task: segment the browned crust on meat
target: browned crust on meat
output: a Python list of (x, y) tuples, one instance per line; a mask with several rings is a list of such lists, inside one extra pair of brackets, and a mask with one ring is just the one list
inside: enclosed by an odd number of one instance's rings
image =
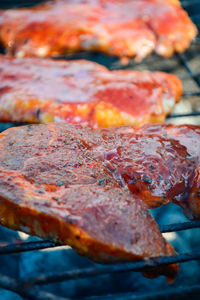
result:
[[(56, 242), (72, 246), (77, 252), (101, 263), (132, 261), (150, 257), (175, 254), (174, 249), (166, 243), (161, 234), (156, 223), (150, 215), (145, 204), (137, 196), (133, 196), (129, 191), (120, 186), (112, 174), (95, 156), (90, 150), (92, 146), (90, 142), (81, 138), (81, 130), (73, 127), (49, 124), (10, 129), (0, 134), (0, 220), (1, 224), (15, 230), (20, 230), (46, 238), (51, 238)], [(173, 280), (178, 270), (176, 265), (171, 265), (147, 274), (153, 276), (163, 274)]]

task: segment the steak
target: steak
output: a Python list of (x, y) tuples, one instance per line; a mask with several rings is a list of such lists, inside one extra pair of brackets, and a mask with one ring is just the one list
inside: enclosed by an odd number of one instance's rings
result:
[(180, 205), (183, 209), (187, 217), (191, 219), (200, 219), (199, 200), (200, 196), (199, 185), (200, 133), (200, 127), (192, 125), (153, 124), (140, 127), (122, 127), (110, 129), (92, 129), (77, 127), (72, 127), (78, 139), (83, 139), (89, 146), (91, 151), (99, 162), (104, 164), (121, 187), (128, 188), (131, 193), (143, 200), (149, 208), (155, 208), (164, 204), (173, 203)]
[[(199, 173), (200, 127), (188, 125), (175, 126), (171, 125), (146, 125), (140, 128), (128, 127), (123, 127), (112, 129), (90, 129), (79, 125), (59, 124), (32, 125), (9, 129), (0, 134), (0, 223), (12, 229), (19, 230), (45, 238), (51, 238), (56, 242), (72, 246), (79, 253), (85, 255), (98, 262), (105, 263), (138, 260), (144, 258), (175, 254), (174, 249), (163, 238), (156, 223), (148, 212), (149, 207), (155, 207), (171, 202), (177, 203), (185, 209), (187, 213), (194, 217), (199, 219)], [(177, 265), (171, 265), (146, 274), (151, 277), (161, 274), (167, 275), (169, 280), (173, 279), (177, 272)]]
[[(139, 260), (145, 258), (176, 254), (173, 248), (162, 236), (157, 225), (151, 216), (146, 205), (139, 195), (134, 195), (129, 191), (121, 178), (114, 173), (109, 164), (109, 158), (115, 154), (109, 150), (115, 136), (110, 135), (116, 131), (105, 131), (91, 130), (78, 126), (63, 124), (50, 124), (48, 125), (32, 125), (9, 129), (0, 134), (0, 223), (5, 226), (44, 238), (51, 238), (56, 242), (72, 246), (79, 254), (84, 255), (98, 262), (109, 263)], [(162, 274), (166, 275), (169, 281), (174, 279), (178, 270), (177, 265), (170, 265), (155, 270), (147, 271), (146, 275), (152, 277)], [(103, 149), (108, 152), (106, 157), (102, 154)], [(108, 148), (104, 147), (108, 143)], [(121, 134), (124, 134), (121, 128)]]
[[(181, 145), (184, 149), (186, 154), (185, 158), (188, 162), (186, 164), (180, 161), (180, 165), (173, 164), (168, 166), (171, 170), (173, 172), (173, 176), (169, 176), (170, 182), (168, 181), (166, 192), (161, 196), (168, 197), (170, 201), (175, 203), (179, 205), (183, 208), (186, 215), (188, 217), (191, 219), (200, 219), (200, 153), (200, 126), (186, 125), (175, 126), (166, 124), (161, 126), (159, 125), (148, 126), (144, 126), (138, 129), (138, 134), (142, 134), (146, 135), (150, 134), (152, 138), (159, 136), (165, 137), (167, 140), (170, 139), (172, 143)], [(177, 185), (170, 189), (170, 185), (169, 184), (173, 185), (172, 177), (177, 178)], [(192, 171), (192, 166), (194, 167)]]
[(189, 47), (191, 40), (197, 35), (197, 30), (185, 11), (181, 8), (179, 0), (88, 0), (56, 0), (54, 1), (49, 1), (31, 8), (15, 9), (0, 11), (0, 39), (7, 53), (21, 57), (26, 56), (57, 56), (63, 54), (84, 50), (101, 51), (113, 55), (129, 57), (135, 57), (139, 61), (155, 50), (156, 53), (165, 57), (169, 57), (175, 52), (182, 52)]
[(139, 125), (150, 122), (163, 122), (167, 114), (171, 112), (176, 102), (178, 102), (183, 91), (180, 80), (175, 75), (158, 72), (116, 71), (110, 71), (104, 67), (95, 63), (82, 60), (78, 61), (58, 61), (49, 59), (29, 58), (23, 59), (0, 56), (0, 121), (15, 122), (47, 123), (52, 122), (86, 123), (98, 127), (109, 127), (125, 125)]

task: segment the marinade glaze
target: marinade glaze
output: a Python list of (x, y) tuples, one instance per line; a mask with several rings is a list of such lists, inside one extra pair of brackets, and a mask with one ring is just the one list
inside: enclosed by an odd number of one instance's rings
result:
[[(108, 137), (104, 136), (104, 132), (88, 130), (79, 127), (55, 124), (39, 125), (13, 128), (0, 134), (0, 201), (1, 205), (0, 218), (1, 224), (10, 228), (37, 235), (44, 238), (48, 237), (57, 242), (70, 245), (79, 253), (85, 255), (94, 260), (102, 263), (138, 260), (144, 258), (175, 254), (173, 247), (164, 240), (157, 225), (149, 213), (146, 205), (139, 197), (130, 193), (115, 176), (111, 167), (107, 165), (107, 161), (111, 154), (111, 144), (107, 143)], [(178, 270), (176, 265), (162, 267), (146, 274), (151, 277), (163, 274), (167, 276), (169, 280), (173, 280)], [(105, 147), (105, 154), (109, 156), (104, 158), (101, 146)]]
[(197, 33), (197, 29), (180, 5), (180, 1), (175, 0), (88, 0), (56, 0), (46, 2), (31, 8), (0, 11), (0, 39), (7, 52), (15, 55), (19, 57), (28, 56), (57, 56), (62, 54), (84, 50), (96, 51), (101, 51), (113, 55), (131, 57), (135, 57), (140, 61), (154, 50), (160, 55), (166, 57), (170, 56), (175, 52), (182, 52), (189, 47), (190, 43)]
[(104, 67), (95, 63), (83, 60), (73, 61), (59, 61), (48, 59), (27, 58), (23, 59), (0, 56), (0, 121), (13, 122), (47, 123), (52, 122), (85, 123), (98, 127), (111, 127), (131, 124), (132, 125), (139, 125), (150, 122), (163, 122), (167, 114), (171, 112), (176, 102), (178, 102), (183, 91), (180, 80), (174, 75), (160, 72), (110, 71)]
[[(148, 208), (156, 207), (170, 202), (174, 202), (182, 206), (188, 215), (199, 218), (199, 168), (200, 130), (199, 126), (183, 125), (179, 126), (169, 125), (146, 125), (142, 127), (123, 127), (112, 129), (92, 129), (75, 125), (58, 124), (32, 125), (10, 129), (0, 134), (0, 174), (1, 224), (13, 229), (20, 230), (43, 237), (49, 237), (56, 241), (70, 245), (80, 253), (100, 262), (109, 262), (126, 261), (175, 253), (173, 249), (163, 238), (156, 224), (148, 212)], [(177, 270), (176, 266), (170, 266), (147, 275), (154, 276), (162, 273), (173, 279)]]

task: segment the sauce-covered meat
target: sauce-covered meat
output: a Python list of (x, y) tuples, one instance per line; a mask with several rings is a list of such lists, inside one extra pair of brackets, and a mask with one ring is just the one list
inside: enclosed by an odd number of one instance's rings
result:
[[(182, 170), (180, 170), (180, 167), (178, 164), (172, 166), (171, 170), (177, 177), (177, 172), (179, 169), (182, 174), (179, 172), (179, 182), (177, 178), (177, 187), (174, 189), (169, 189), (169, 193), (173, 192), (170, 197), (174, 203), (178, 204), (183, 208), (186, 215), (190, 218), (200, 219), (200, 167), (200, 127), (198, 126), (187, 125), (175, 126), (169, 124), (160, 126), (158, 125), (148, 126), (144, 126), (138, 129), (138, 133), (143, 135), (149, 134), (153, 137), (157, 136), (161, 136), (171, 140), (173, 143), (178, 144), (185, 148), (187, 163), (187, 165), (183, 164), (181, 165)], [(195, 166), (192, 172), (191, 168), (192, 164)]]
[(103, 163), (112, 174), (116, 181), (123, 187), (127, 187), (135, 195), (140, 197), (147, 204), (149, 208), (154, 208), (167, 203), (173, 202), (181, 206), (188, 217), (193, 218), (200, 218), (199, 202), (200, 196), (199, 184), (200, 138), (200, 126), (184, 125), (177, 126), (168, 124), (156, 125), (145, 125), (141, 127), (122, 127), (111, 129), (104, 129), (98, 130), (83, 128), (80, 131), (76, 126), (74, 129), (78, 138), (83, 137), (85, 142), (89, 145), (97, 160)]
[[(10, 228), (24, 231), (44, 238), (48, 237), (58, 242), (72, 246), (79, 253), (87, 256), (98, 262), (114, 262), (138, 260), (144, 258), (175, 254), (174, 248), (166, 242), (162, 236), (157, 225), (149, 213), (146, 205), (139, 197), (132, 194), (113, 176), (113, 172), (102, 159), (102, 151), (97, 149), (103, 140), (101, 133), (67, 125), (50, 124), (48, 125), (35, 125), (10, 129), (0, 134), (0, 220), (1, 224)], [(170, 279), (174, 278), (177, 272), (177, 265), (170, 265), (147, 275), (154, 276), (164, 273)]]
[(125, 125), (139, 125), (150, 122), (163, 122), (167, 114), (171, 112), (176, 102), (178, 102), (182, 93), (182, 88), (180, 80), (175, 75), (157, 72), (117, 71), (109, 71), (104, 67), (95, 63), (87, 61), (66, 61), (46, 60), (34, 58), (29, 58), (23, 59), (0, 56), (0, 121), (15, 122), (49, 123), (54, 121), (57, 122), (81, 123), (85, 122), (98, 127), (109, 127)]
[[(13, 229), (20, 230), (43, 237), (49, 237), (58, 242), (70, 245), (80, 253), (86, 255), (96, 261), (105, 262), (129, 261), (143, 258), (174, 254), (173, 249), (163, 238), (155, 222), (149, 214), (148, 209), (168, 203), (173, 202), (183, 207), (187, 215), (194, 218), (200, 218), (199, 203), (200, 194), (199, 189), (200, 127), (188, 125), (175, 126), (171, 125), (146, 125), (142, 127), (121, 127), (113, 129), (92, 129), (76, 125), (62, 124), (51, 124), (47, 125), (32, 125), (10, 129), (0, 134), (0, 220), (1, 224)], [(176, 275), (177, 267), (173, 265), (161, 269), (149, 275), (165, 274), (171, 279)]]
[(159, 54), (166, 57), (171, 55), (175, 52), (183, 52), (189, 45), (192, 39), (196, 36), (197, 30), (185, 11), (181, 8), (179, 0), (88, 0), (56, 0), (54, 1), (47, 1), (43, 4), (31, 8), (21, 9), (13, 9), (0, 12), (0, 38), (7, 52), (19, 56), (56, 56), (61, 54), (83, 50), (96, 50), (105, 52), (112, 55), (134, 57), (135, 55), (139, 61), (154, 50)]

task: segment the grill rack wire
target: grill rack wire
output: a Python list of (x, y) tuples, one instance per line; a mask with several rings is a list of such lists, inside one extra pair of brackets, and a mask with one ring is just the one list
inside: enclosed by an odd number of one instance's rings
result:
[[(152, 258), (147, 260), (143, 260), (131, 263), (127, 263), (103, 266), (102, 268), (93, 267), (82, 269), (78, 269), (55, 274), (43, 275), (19, 281), (0, 274), (0, 287), (10, 290), (28, 299), (41, 300), (70, 300), (69, 298), (65, 298), (41, 291), (35, 288), (35, 285), (39, 285), (58, 282), (75, 279), (114, 273), (136, 271), (143, 271), (153, 267), (175, 263), (180, 263), (195, 260), (200, 260), (200, 248), (198, 251), (190, 253), (183, 253), (175, 256)], [(163, 291), (151, 292), (139, 294), (135, 293), (120, 294), (116, 295), (107, 295), (89, 298), (85, 298), (83, 299), (104, 300), (121, 300), (136, 299), (140, 300), (157, 299), (167, 299), (182, 295), (190, 297), (195, 293), (200, 293), (200, 284), (183, 287), (169, 288)], [(0, 255), (6, 255), (28, 251), (32, 251), (42, 249), (51, 248), (59, 246), (50, 240), (42, 240), (44, 241), (28, 242), (17, 244), (11, 244), (0, 247)], [(200, 73), (193, 72), (187, 59), (186, 54), (176, 54), (176, 59), (184, 68), (187, 73), (188, 78), (192, 79), (198, 88), (194, 90), (185, 92), (183, 96), (184, 98), (193, 97), (200, 97)], [(186, 222), (160, 226), (161, 233), (174, 232), (196, 228), (200, 228), (200, 221), (192, 221), (190, 222)], [(193, 111), (189, 113), (173, 113), (167, 117), (169, 119), (173, 119), (189, 117), (200, 117), (200, 111)], [(186, 9), (199, 4), (199, 0), (183, 0), (181, 5)], [(200, 30), (200, 14), (195, 14), (190, 17)], [(200, 37), (197, 37), (194, 44), (198, 46), (200, 51)], [(6, 5), (9, 7), (13, 6), (13, 1), (5, 1)], [(71, 55), (63, 57), (70, 59), (76, 58), (76, 55)], [(31, 1), (26, 1), (26, 6), (28, 6), (34, 3)], [(15, 6), (23, 5), (25, 1), (18, 1), (18, 5)], [(4, 4), (2, 0), (1, 6), (3, 9)], [(122, 66), (119, 68), (127, 68)], [(9, 123), (7, 127), (11, 127)], [(6, 129), (7, 124), (4, 124)]]

